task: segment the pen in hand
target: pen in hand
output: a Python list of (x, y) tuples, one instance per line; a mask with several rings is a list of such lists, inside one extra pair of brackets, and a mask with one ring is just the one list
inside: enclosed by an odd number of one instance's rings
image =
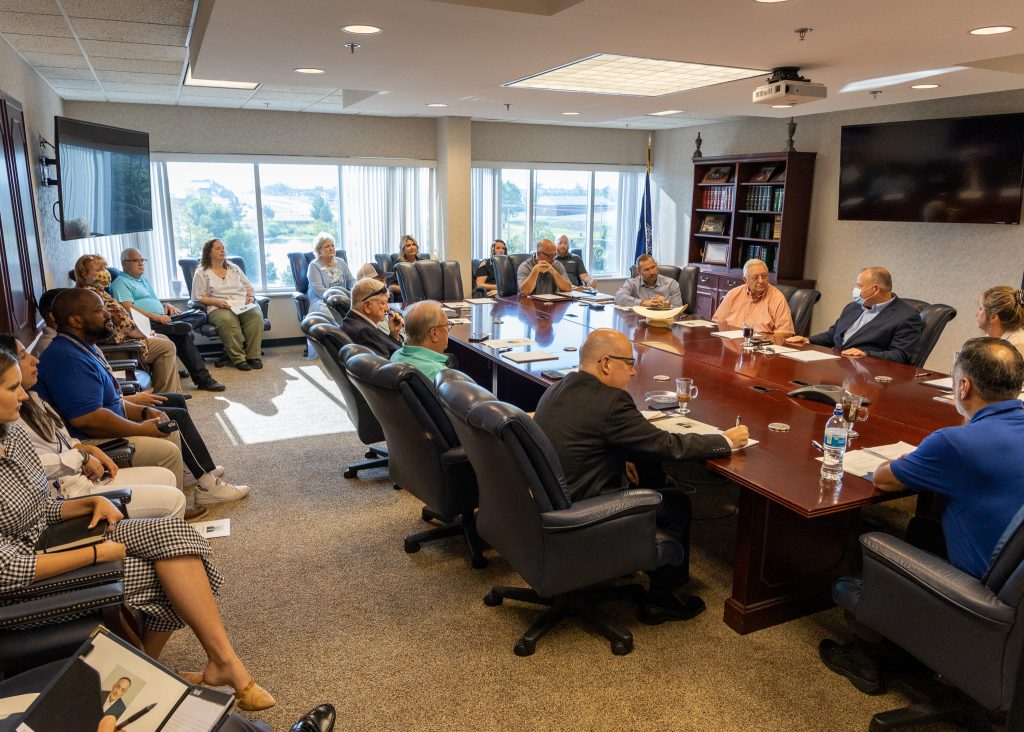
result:
[(739, 427), (741, 423), (741, 416), (737, 414), (735, 423), (735, 427)]

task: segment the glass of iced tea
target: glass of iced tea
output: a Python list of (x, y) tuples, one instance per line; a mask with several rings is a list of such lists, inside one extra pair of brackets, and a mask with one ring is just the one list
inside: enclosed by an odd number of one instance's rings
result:
[(742, 326), (743, 346), (749, 347), (755, 334), (754, 325), (753, 323), (745, 322)]
[(697, 388), (693, 383), (693, 378), (676, 378), (676, 390), (679, 413), (685, 415), (690, 411), (688, 405), (691, 400), (697, 398), (699, 392)]
[(842, 399), (843, 415), (849, 426), (848, 439), (854, 439), (860, 435), (854, 428), (855, 423), (859, 421), (865, 421), (868, 417), (868, 410), (863, 401), (863, 397), (852, 394), (847, 394)]

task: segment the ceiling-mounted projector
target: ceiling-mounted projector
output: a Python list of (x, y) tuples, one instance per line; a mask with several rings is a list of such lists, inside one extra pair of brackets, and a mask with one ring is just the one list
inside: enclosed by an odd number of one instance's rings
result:
[(799, 67), (780, 67), (772, 69), (772, 75), (765, 84), (756, 88), (753, 93), (752, 101), (757, 104), (780, 105), (784, 104), (791, 105), (811, 102), (826, 98), (827, 90), (824, 84), (812, 82), (808, 79), (799, 75)]

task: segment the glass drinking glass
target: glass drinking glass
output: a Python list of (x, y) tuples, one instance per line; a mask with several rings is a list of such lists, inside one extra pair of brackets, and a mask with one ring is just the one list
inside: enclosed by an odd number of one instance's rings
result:
[(685, 415), (690, 411), (688, 405), (691, 400), (697, 398), (699, 392), (697, 388), (693, 383), (693, 378), (676, 378), (676, 390), (679, 414)]
[(868, 409), (863, 403), (863, 397), (856, 395), (848, 394), (842, 398), (843, 415), (849, 426), (848, 431), (848, 439), (853, 439), (859, 437), (859, 433), (854, 429), (854, 424), (859, 421), (865, 421), (868, 417)]
[(743, 344), (744, 347), (750, 347), (752, 338), (754, 337), (754, 324), (752, 323), (745, 322), (742, 326)]

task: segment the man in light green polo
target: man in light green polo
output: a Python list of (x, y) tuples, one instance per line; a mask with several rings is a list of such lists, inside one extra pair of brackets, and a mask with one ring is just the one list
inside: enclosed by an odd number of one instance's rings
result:
[(448, 334), (451, 326), (439, 301), (425, 300), (413, 304), (405, 312), (406, 343), (391, 355), (391, 362), (408, 364), (418, 369), (433, 383), (436, 374), (448, 367), (447, 360), (449, 356), (443, 352), (448, 344)]

